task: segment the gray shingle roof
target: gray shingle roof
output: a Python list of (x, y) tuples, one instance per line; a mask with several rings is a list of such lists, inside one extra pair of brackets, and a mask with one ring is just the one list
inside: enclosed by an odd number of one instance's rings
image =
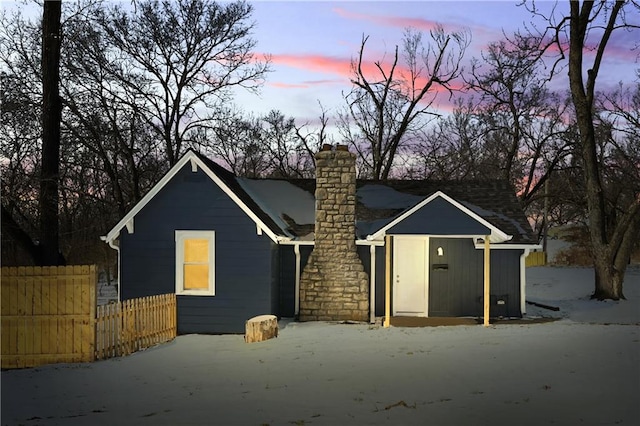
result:
[[(508, 182), (499, 180), (447, 181), (417, 180), (400, 180), (374, 181), (358, 180), (357, 185), (358, 202), (356, 212), (356, 221), (366, 225), (361, 227), (369, 235), (421, 201), (439, 191), (443, 192), (497, 228), (513, 237), (507, 244), (536, 244), (531, 229), (513, 188)], [(296, 215), (270, 204), (270, 197), (256, 192), (249, 193), (244, 189), (248, 186), (241, 183), (239, 178), (213, 161), (198, 153), (199, 157), (275, 234), (296, 239), (303, 238), (313, 230), (313, 223), (298, 223), (293, 219)], [(315, 181), (311, 179), (267, 179), (275, 183), (279, 183), (281, 188), (293, 193), (285, 185), (294, 185), (313, 195), (315, 191)], [(289, 205), (297, 207), (299, 217), (299, 209), (313, 209), (313, 204), (306, 199), (292, 199)], [(371, 192), (377, 190), (379, 199), (386, 199), (388, 202), (372, 202)], [(277, 191), (278, 184), (268, 186)], [(365, 238), (367, 235), (361, 233), (357, 238)], [(311, 213), (305, 217), (314, 217)]]
[(388, 185), (401, 192), (427, 197), (440, 190), (462, 204), (496, 227), (513, 237), (509, 243), (526, 244), (535, 244), (536, 242), (532, 234), (532, 229), (516, 196), (514, 188), (505, 180), (476, 180), (472, 181), (388, 181)]

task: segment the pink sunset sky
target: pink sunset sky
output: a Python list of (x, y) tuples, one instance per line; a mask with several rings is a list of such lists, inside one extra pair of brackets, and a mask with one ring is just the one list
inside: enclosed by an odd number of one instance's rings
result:
[[(396, 45), (400, 45), (405, 28), (411, 27), (424, 33), (423, 40), (429, 42), (429, 30), (439, 24), (448, 32), (467, 30), (471, 35), (471, 43), (465, 54), (464, 61), (467, 69), (471, 58), (479, 58), (488, 44), (527, 27), (542, 29), (547, 25), (541, 18), (536, 18), (523, 6), (518, 6), (523, 0), (461, 0), (380, 1), (248, 0), (254, 7), (252, 18), (255, 23), (253, 37), (257, 42), (256, 55), (271, 54), (272, 68), (259, 95), (238, 90), (235, 101), (244, 112), (262, 115), (273, 109), (280, 110), (286, 117), (294, 117), (298, 126), (306, 123), (317, 124), (322, 105), (331, 119), (345, 104), (342, 94), (350, 91), (351, 62), (357, 55), (363, 35), (369, 37), (365, 51), (364, 70), (373, 70), (373, 62), (391, 57)], [(609, 90), (619, 83), (630, 84), (638, 80), (637, 73), (640, 68), (640, 30), (616, 31), (609, 42), (596, 90)], [(568, 0), (550, 1), (538, 1), (534, 3), (545, 15), (556, 5), (557, 15), (565, 14), (568, 9)], [(439, 113), (449, 113), (453, 104), (445, 91), (437, 97), (433, 105)], [(0, 9), (23, 8), (31, 3), (20, 0), (0, 0)], [(565, 69), (552, 82), (552, 88), (563, 91), (568, 89)], [(626, 13), (627, 22), (640, 26), (640, 14), (631, 4)], [(129, 6), (133, 0), (116, 0)], [(591, 61), (593, 56), (587, 51), (585, 57)]]
[[(321, 1), (279, 1), (263, 0), (252, 2), (254, 9), (256, 53), (271, 54), (273, 71), (269, 74), (260, 95), (239, 94), (235, 100), (244, 111), (260, 114), (275, 109), (295, 118), (298, 125), (317, 122), (321, 103), (331, 116), (345, 104), (341, 93), (350, 91), (351, 60), (357, 56), (363, 35), (369, 37), (365, 51), (366, 70), (372, 68), (373, 62), (392, 55), (396, 45), (400, 44), (405, 28), (412, 27), (425, 33), (422, 40), (429, 41), (428, 32), (438, 23), (448, 32), (466, 29), (471, 33), (471, 44), (465, 54), (465, 63), (474, 58), (480, 58), (481, 52), (489, 43), (503, 38), (503, 32), (509, 35), (534, 23), (541, 30), (546, 25), (542, 20), (533, 18), (530, 12), (517, 1), (360, 1), (337, 2)], [(610, 41), (597, 88), (604, 90), (621, 82), (629, 84), (636, 80), (636, 71), (640, 66), (638, 42), (640, 31), (629, 32), (619, 31)], [(442, 93), (434, 104), (442, 114), (451, 110), (451, 103), (447, 93)], [(553, 5), (553, 1), (536, 2), (536, 6), (547, 13)], [(634, 11), (626, 16), (633, 23), (640, 24), (640, 16)], [(561, 76), (552, 83), (563, 90), (567, 86)], [(568, 9), (568, 3), (562, 0), (557, 7), (558, 12)]]

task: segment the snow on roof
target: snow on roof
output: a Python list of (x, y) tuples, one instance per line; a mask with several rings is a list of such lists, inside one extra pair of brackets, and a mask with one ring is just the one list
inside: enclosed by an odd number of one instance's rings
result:
[(468, 202), (460, 201), (461, 205), (462, 204), (470, 210), (482, 217), (487, 218), (492, 216), (508, 222), (512, 224), (517, 230), (520, 234), (524, 236), (528, 235), (528, 233), (521, 225), (518, 221), (511, 218), (503, 214), (499, 213), (489, 210), (483, 209), (483, 208)]
[(377, 184), (367, 184), (357, 189), (357, 196), (360, 202), (366, 207), (373, 209), (405, 209), (413, 206), (424, 199), (424, 197), (400, 192), (388, 186)]
[(236, 180), (242, 188), (256, 203), (263, 211), (267, 214), (284, 230), (288, 229), (290, 225), (284, 220), (284, 214), (294, 220), (296, 224), (302, 225), (315, 223), (315, 200), (312, 194), (285, 180), (253, 179), (237, 177)]
[[(268, 217), (280, 230), (276, 232), (297, 240), (311, 240), (313, 236), (313, 229), (315, 222), (315, 199), (310, 185), (300, 185), (300, 182), (280, 179), (254, 179), (234, 177), (238, 185), (263, 213), (264, 217)], [(417, 182), (405, 188), (406, 192), (387, 183), (365, 183), (357, 188), (356, 193), (359, 205), (356, 221), (356, 238), (363, 239), (381, 229), (403, 214), (426, 200), (426, 196), (432, 197), (433, 193), (429, 186), (423, 187), (424, 183)], [(468, 209), (468, 213), (478, 216), (479, 221), (486, 220), (492, 229), (511, 236), (515, 235), (520, 236), (512, 242), (529, 242), (528, 232), (516, 218), (508, 216), (506, 212), (501, 210), (503, 204), (497, 204), (497, 211), (463, 200), (467, 198), (459, 194), (455, 199), (459, 208)], [(423, 191), (416, 193), (415, 187)], [(488, 197), (492, 202), (496, 196)]]
[(356, 234), (357, 238), (362, 239), (366, 239), (367, 235), (373, 234), (374, 233), (392, 221), (394, 217), (385, 218), (372, 220), (368, 221), (360, 220), (356, 221)]

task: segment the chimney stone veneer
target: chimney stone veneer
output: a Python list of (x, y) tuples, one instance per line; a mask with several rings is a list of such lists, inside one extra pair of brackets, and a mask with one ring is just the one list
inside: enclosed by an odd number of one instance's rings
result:
[(301, 275), (300, 288), (300, 303), (299, 320), (304, 321), (339, 321), (343, 320), (368, 321), (369, 299), (368, 276), (356, 251), (355, 233), (356, 184), (355, 155), (339, 145), (335, 151), (326, 146), (316, 154), (316, 191), (315, 246)]

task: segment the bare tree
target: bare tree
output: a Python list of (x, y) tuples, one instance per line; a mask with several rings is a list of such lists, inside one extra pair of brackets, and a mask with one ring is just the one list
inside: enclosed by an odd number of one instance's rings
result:
[(568, 105), (559, 95), (547, 90), (545, 75), (541, 72), (543, 51), (540, 47), (543, 41), (538, 37), (516, 33), (510, 38), (490, 44), (482, 56), (483, 61), (474, 60), (468, 80), (469, 88), (480, 96), (475, 112), (482, 129), (484, 143), (482, 148), (488, 161), (482, 164), (485, 174), (510, 181), (516, 188), (525, 208), (540, 191), (551, 174), (569, 152), (565, 134), (568, 126), (564, 123)]
[[(51, 45), (52, 36), (56, 31), (52, 22), (58, 19), (55, 15), (57, 4), (47, 11), (49, 17), (47, 30), (51, 33), (45, 44), (43, 33), (44, 10), (40, 15), (40, 19), (28, 20), (18, 11), (11, 13), (3, 10), (0, 15), (0, 64), (2, 68), (1, 92), (2, 96), (0, 107), (2, 113), (0, 139), (3, 160), (0, 164), (2, 180), (2, 242), (3, 256), (7, 256), (7, 248), (11, 247), (12, 254), (8, 257), (16, 260), (16, 253), (28, 263), (43, 264), (43, 255), (41, 242), (42, 220), (55, 226), (49, 232), (58, 235), (57, 206), (57, 173), (50, 163), (59, 143), (59, 122), (57, 140), (55, 134), (46, 135), (49, 143), (54, 139), (53, 143), (47, 151), (47, 179), (42, 173), (43, 118), (44, 86), (42, 75), (43, 49), (46, 45), (49, 53), (48, 64), (55, 67), (56, 46)], [(57, 95), (57, 70), (48, 83), (49, 100), (54, 102)], [(49, 211), (43, 218), (40, 213), (44, 202)], [(40, 196), (43, 184), (47, 191), (43, 200)], [(51, 119), (56, 114), (49, 113), (47, 119)], [(58, 258), (56, 253), (54, 262), (49, 263), (57, 264)], [(55, 131), (56, 123), (49, 123)], [(57, 248), (49, 245), (51, 252)]]
[[(60, 208), (58, 242), (67, 259), (81, 259), (90, 250), (81, 248), (94, 241), (134, 204), (184, 150), (198, 130), (215, 122), (218, 106), (230, 98), (229, 88), (241, 86), (256, 91), (268, 66), (265, 61), (256, 61), (251, 51), (256, 42), (251, 37), (250, 5), (243, 2), (218, 4), (212, 1), (137, 2), (134, 11), (103, 3), (98, 0), (78, 0), (71, 2), (44, 2), (43, 6), (61, 6), (59, 37), (63, 30), (65, 37), (59, 39), (60, 63), (59, 92), (53, 98), (63, 108), (59, 128), (58, 197), (54, 205)], [(22, 9), (14, 13), (2, 12), (0, 30), (0, 65), (2, 69), (2, 117), (0, 138), (2, 155), (9, 160), (1, 163), (2, 173), (3, 261), (8, 240), (32, 247), (30, 257), (39, 259), (39, 181), (43, 151), (43, 135), (53, 136), (55, 132), (43, 131), (42, 119), (54, 109), (42, 108), (45, 56), (40, 53), (44, 27), (27, 16)], [(180, 143), (167, 146), (167, 135)]]
[[(33, 143), (41, 139), (40, 97), (28, 93), (25, 89), (22, 76), (3, 73), (0, 76), (0, 156), (4, 159), (0, 164), (0, 170), (2, 194), (2, 244), (3, 259), (11, 263), (20, 257), (27, 257), (30, 263), (37, 264), (41, 262), (40, 248), (35, 242), (39, 233), (38, 218), (39, 201), (37, 188), (40, 184), (40, 175), (41, 155), (40, 144)], [(15, 67), (11, 72), (16, 72)]]
[[(560, 60), (566, 59), (565, 53), (568, 48), (568, 64), (569, 87), (574, 108), (579, 136), (578, 144), (584, 174), (585, 196), (588, 209), (588, 226), (595, 272), (595, 289), (592, 298), (617, 300), (623, 298), (623, 280), (633, 245), (638, 239), (640, 231), (640, 196), (637, 191), (629, 197), (617, 198), (614, 206), (609, 203), (607, 178), (604, 172), (607, 166), (603, 159), (597, 128), (596, 101), (596, 85), (603, 62), (607, 59), (607, 47), (612, 34), (617, 31), (637, 31), (638, 27), (627, 22), (625, 14), (630, 11), (640, 11), (638, 3), (621, 0), (613, 2), (602, 0), (600, 1), (568, 1), (569, 11), (558, 20), (552, 16), (546, 17), (549, 23), (548, 31), (554, 45), (560, 52)], [(533, 3), (532, 11), (537, 12)]]
[[(262, 118), (263, 131), (263, 139), (268, 148), (272, 165), (270, 175), (274, 177), (289, 178), (308, 178), (314, 176), (314, 153), (318, 151), (311, 134), (302, 135), (300, 128), (296, 126), (294, 118), (286, 118), (280, 111), (272, 110)], [(324, 126), (320, 130), (320, 136), (324, 130)]]
[(63, 124), (76, 151), (86, 151), (98, 160), (84, 163), (103, 181), (101, 187), (109, 191), (108, 198), (114, 202), (119, 216), (124, 215), (160, 177), (168, 168), (168, 164), (161, 161), (163, 149), (158, 137), (146, 114), (146, 99), (139, 92), (127, 90), (122, 81), (121, 69), (127, 66), (114, 55), (106, 35), (95, 22), (95, 15), (100, 13), (101, 5), (88, 7), (85, 14), (75, 14), (65, 21), (66, 42), (63, 63), (64, 77), (62, 87), (64, 108)]
[(57, 265), (65, 260), (60, 258), (59, 245), (59, 214), (58, 210), (59, 198), (59, 188), (60, 131), (62, 110), (59, 93), (60, 67), (60, 52), (62, 39), (61, 22), (61, 2), (48, 1), (43, 4), (42, 38), (42, 85), (43, 89), (42, 122), (42, 161), (39, 205), (40, 221), (40, 246), (42, 254), (41, 265)]
[(195, 145), (200, 151), (210, 153), (213, 157), (223, 161), (235, 175), (253, 178), (267, 175), (271, 167), (268, 148), (263, 139), (261, 119), (255, 117), (235, 108), (225, 108), (218, 111), (218, 119), (212, 128), (200, 129), (195, 137)]
[(412, 178), (425, 179), (456, 180), (487, 178), (487, 163), (493, 162), (494, 155), (484, 145), (484, 130), (476, 112), (477, 107), (472, 99), (464, 100), (460, 98), (456, 102), (456, 106), (451, 114), (437, 120), (420, 134), (418, 141), (414, 147), (414, 161), (407, 171), (407, 176)]
[[(596, 130), (598, 145), (599, 161), (603, 166), (602, 174), (606, 200), (608, 227), (614, 227), (625, 207), (640, 197), (640, 70), (638, 70), (636, 80), (633, 84), (627, 85), (620, 84), (618, 88), (610, 93), (599, 93), (596, 97)], [(639, 237), (634, 245), (638, 246)]]
[(640, 68), (636, 76), (636, 80), (632, 85), (626, 86), (621, 83), (613, 93), (602, 93), (597, 99), (597, 110), (601, 112), (600, 116), (607, 122), (611, 132), (611, 143), (619, 159), (615, 162), (622, 181), (627, 183), (626, 187), (632, 187), (635, 192), (640, 193), (640, 136)]
[(212, 125), (211, 110), (230, 99), (229, 89), (240, 86), (253, 91), (259, 87), (265, 74), (269, 69), (268, 58), (258, 60), (252, 51), (256, 42), (251, 36), (253, 24), (250, 20), (252, 6), (242, 0), (229, 3), (219, 3), (209, 0), (177, 0), (172, 2), (152, 0), (138, 1), (134, 12), (115, 5), (102, 12), (98, 20), (113, 45), (113, 58), (117, 60), (117, 71), (124, 89), (140, 96), (144, 101), (144, 116), (163, 142), (166, 159), (171, 166), (179, 159), (195, 130)]
[(329, 119), (328, 112), (320, 102), (318, 102), (321, 112), (318, 118), (319, 123), (319, 127), (315, 128), (311, 126), (308, 122), (301, 125), (295, 125), (295, 131), (297, 136), (306, 155), (306, 163), (303, 165), (305, 170), (304, 176), (311, 177), (315, 175), (315, 155), (323, 145), (327, 144), (334, 145), (334, 137), (328, 133)]
[(346, 111), (340, 115), (339, 124), (342, 135), (357, 151), (362, 166), (360, 172), (375, 180), (388, 179), (396, 154), (402, 147), (405, 136), (424, 127), (428, 116), (435, 115), (431, 108), (439, 89), (452, 93), (454, 80), (461, 74), (461, 61), (470, 38), (467, 32), (446, 33), (439, 27), (430, 32), (431, 43), (424, 46), (421, 33), (409, 29), (405, 32), (401, 54), (397, 45), (389, 65), (380, 60), (373, 63), (377, 74), (373, 77), (366, 71), (364, 53), (368, 37), (363, 37), (357, 59), (352, 62), (352, 90), (344, 96), (347, 103)]
[[(237, 109), (229, 108), (220, 112), (216, 126), (198, 134), (197, 148), (226, 163), (236, 175), (250, 177), (303, 178), (312, 177), (315, 171), (313, 164), (313, 154), (319, 150), (318, 141), (328, 141), (325, 132), (326, 121), (322, 121), (320, 129), (316, 131), (308, 130), (306, 125), (296, 126), (294, 119), (283, 115), (279, 110), (273, 110), (261, 117), (246, 114)], [(322, 115), (320, 120), (326, 120), (326, 116)]]

